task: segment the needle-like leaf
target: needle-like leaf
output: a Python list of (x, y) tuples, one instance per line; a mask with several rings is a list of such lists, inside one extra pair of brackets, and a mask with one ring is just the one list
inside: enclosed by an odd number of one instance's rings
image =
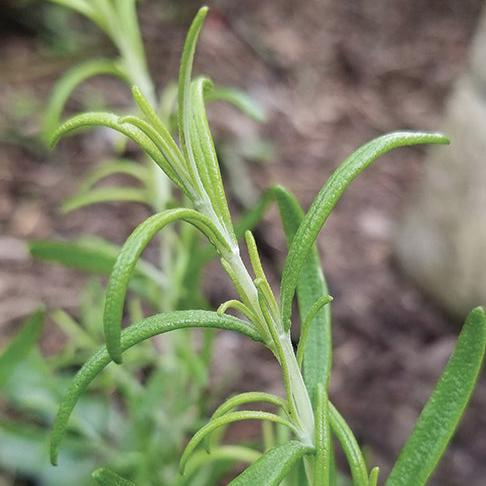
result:
[[(154, 336), (178, 329), (199, 328), (211, 328), (236, 331), (260, 343), (262, 337), (243, 321), (230, 316), (221, 316), (214, 312), (204, 311), (177, 311), (168, 313), (155, 315), (145, 319), (129, 327), (122, 332), (121, 341), (121, 351), (123, 352), (135, 345)], [(79, 398), (94, 379), (112, 360), (106, 348), (103, 347), (85, 363), (75, 376), (62, 401), (52, 428), (51, 437), (50, 455), (52, 464), (56, 465), (59, 446), (67, 428), (70, 415)]]
[(222, 180), (218, 161), (214, 144), (207, 120), (204, 99), (204, 94), (207, 89), (211, 89), (212, 84), (207, 78), (198, 78), (191, 82), (190, 99), (190, 113), (191, 119), (189, 125), (189, 131), (186, 136), (189, 143), (188, 150), (190, 156), (194, 157), (195, 162), (204, 187), (210, 199), (216, 214), (225, 228), (228, 235), (233, 241), (236, 241)]
[(214, 86), (205, 93), (205, 99), (207, 102), (214, 101), (223, 101), (233, 105), (234, 106), (243, 113), (254, 119), (255, 121), (262, 122), (266, 121), (266, 116), (261, 106), (258, 104), (242, 90), (236, 88), (223, 86)]
[(316, 408), (315, 412), (316, 430), (315, 440), (316, 454), (314, 468), (314, 486), (330, 486), (331, 459), (332, 455), (331, 450), (332, 446), (330, 425), (329, 416), (329, 402), (325, 387), (323, 383), (318, 383), (316, 391)]
[(282, 481), (289, 473), (294, 465), (303, 457), (308, 454), (312, 454), (314, 449), (297, 441), (291, 441), (267, 451), (263, 456), (231, 482), (230, 481), (229, 486), (279, 486)]
[(122, 174), (133, 178), (140, 182), (145, 186), (149, 186), (149, 174), (146, 167), (133, 160), (125, 160), (119, 159), (103, 163), (87, 172), (84, 176), (79, 188), (79, 193), (86, 193), (96, 184), (100, 181), (110, 176), (115, 175)]
[(326, 305), (330, 303), (333, 299), (330, 295), (325, 295), (320, 298), (312, 305), (303, 321), (301, 325), (300, 336), (297, 351), (297, 360), (300, 366), (302, 366), (303, 361), (305, 354), (305, 350), (306, 344), (308, 340), (308, 336), (311, 325), (317, 313)]
[(101, 486), (135, 486), (135, 483), (124, 478), (120, 476), (113, 471), (107, 468), (102, 467), (98, 469), (91, 474), (94, 480)]
[(378, 484), (378, 479), (380, 470), (379, 467), (375, 467), (371, 470), (369, 478), (369, 486), (377, 486)]
[(285, 329), (290, 329), (292, 302), (299, 279), (300, 274), (319, 233), (331, 212), (348, 186), (360, 173), (374, 162), (377, 158), (398, 147), (422, 144), (447, 144), (448, 140), (444, 135), (435, 133), (395, 132), (377, 138), (362, 146), (341, 164), (331, 176), (315, 198), (310, 208), (298, 229), (291, 245), (286, 259), (281, 282), (281, 303), (282, 317)]
[[(265, 403), (277, 406), (278, 407), (288, 414), (288, 404), (284, 399), (275, 395), (264, 392), (245, 392), (231, 397), (221, 404), (214, 412), (211, 417), (211, 420), (215, 419), (224, 415), (243, 405), (250, 403)], [(211, 449), (210, 435), (208, 435), (205, 439), (207, 451)]]
[(465, 323), (457, 342), (456, 347), (447, 364), (444, 371), (423, 410), (411, 435), (404, 446), (396, 463), (387, 481), (387, 486), (420, 486), (425, 484), (437, 465), (456, 429), (473, 392), (483, 362), (486, 343), (486, 315), (483, 308), (479, 307), (472, 310)]
[(65, 105), (72, 93), (77, 87), (80, 84), (91, 77), (101, 75), (109, 75), (117, 77), (126, 82), (127, 80), (127, 75), (117, 62), (109, 59), (97, 59), (87, 61), (67, 71), (54, 87), (43, 116), (42, 131), (43, 138), (47, 143), (59, 124), (61, 116)]
[(220, 250), (225, 249), (226, 243), (221, 237), (211, 221), (203, 215), (191, 209), (179, 208), (172, 210), (168, 210), (152, 216), (137, 227), (124, 244), (114, 266), (107, 288), (104, 315), (104, 329), (107, 347), (113, 359), (117, 363), (121, 362), (121, 351), (120, 342), (121, 324), (125, 297), (130, 277), (141, 254), (150, 241), (154, 238), (156, 234), (169, 224), (176, 221), (185, 221), (193, 225), (206, 235), (216, 248)]
[(122, 123), (117, 115), (101, 112), (93, 112), (78, 115), (64, 122), (54, 133), (50, 141), (50, 145), (53, 146), (58, 142), (60, 138), (73, 131), (83, 128), (91, 128), (95, 126), (105, 126), (121, 133), (133, 141), (150, 157), (154, 160), (174, 183), (179, 187), (189, 196), (191, 195), (181, 178), (175, 173), (171, 164), (153, 141), (140, 129), (129, 123)]
[(228, 424), (244, 420), (265, 420), (280, 424), (288, 427), (292, 430), (297, 433), (295, 426), (290, 421), (272, 413), (257, 411), (240, 411), (236, 412), (231, 412), (217, 418), (213, 419), (200, 429), (196, 433), (187, 444), (180, 460), (180, 470), (183, 475), (186, 463), (194, 450), (204, 439), (209, 434), (218, 428)]
[(61, 206), (62, 213), (66, 214), (81, 208), (95, 204), (114, 202), (136, 202), (149, 205), (149, 200), (147, 192), (142, 189), (131, 187), (107, 187), (95, 188), (85, 193), (80, 193), (73, 196), (64, 201)]
[(368, 475), (366, 463), (362, 452), (352, 431), (344, 419), (330, 401), (329, 404), (329, 419), (332, 431), (337, 438), (343, 450), (350, 468), (353, 481), (353, 486), (368, 486)]
[(224, 461), (233, 461), (236, 463), (246, 462), (244, 463), (252, 464), (262, 456), (260, 452), (249, 448), (240, 446), (224, 445), (214, 449), (209, 453), (204, 450), (197, 451), (193, 454), (186, 467), (184, 475), (184, 480), (190, 485), (190, 478), (193, 474), (197, 474), (198, 470), (206, 465)]
[[(312, 402), (314, 402), (317, 384), (322, 382), (327, 388), (329, 384), (332, 362), (332, 344), (331, 311), (329, 304), (320, 308), (312, 307), (324, 296), (328, 294), (327, 284), (324, 277), (319, 256), (314, 244), (310, 248), (299, 277), (297, 289), (300, 319), (302, 327), (301, 334), (302, 345), (305, 345), (306, 350), (301, 357), (304, 381)], [(289, 246), (291, 246), (297, 231), (303, 219), (303, 211), (300, 205), (293, 195), (282, 187), (277, 186), (272, 189), (278, 206)], [(311, 309), (316, 312), (311, 314)]]

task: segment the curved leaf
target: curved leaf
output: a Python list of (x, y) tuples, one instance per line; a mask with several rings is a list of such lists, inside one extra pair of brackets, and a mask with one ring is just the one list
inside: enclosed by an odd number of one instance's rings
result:
[(255, 121), (262, 122), (266, 121), (266, 115), (262, 107), (243, 91), (234, 87), (218, 86), (213, 86), (212, 89), (208, 90), (205, 95), (206, 102), (215, 101), (222, 101), (231, 104), (243, 113), (254, 119)]
[(106, 30), (106, 25), (105, 21), (96, 9), (86, 0), (49, 0), (53, 3), (64, 6), (70, 8), (79, 13), (85, 16), (94, 22), (98, 25), (104, 30)]
[(294, 465), (305, 455), (314, 453), (314, 449), (303, 444), (297, 441), (292, 441), (269, 450), (258, 460), (237, 477), (229, 483), (229, 486), (279, 486), (282, 481), (288, 474)]
[[(220, 417), (242, 405), (250, 403), (267, 403), (278, 407), (288, 414), (288, 405), (286, 400), (275, 395), (264, 392), (245, 392), (231, 397), (221, 404), (213, 413), (210, 420)], [(208, 435), (206, 442), (206, 447), (209, 451), (211, 448), (211, 443)]]
[(145, 185), (149, 185), (149, 174), (146, 168), (133, 160), (125, 160), (117, 159), (100, 165), (87, 172), (83, 178), (82, 182), (79, 187), (79, 192), (82, 193), (88, 192), (93, 186), (103, 179), (112, 175), (123, 174), (131, 177), (139, 181)]
[[(190, 90), (193, 62), (198, 38), (208, 11), (208, 7), (202, 7), (198, 12), (193, 21), (186, 36), (181, 58), (178, 82), (178, 114), (179, 138), (184, 154), (189, 161), (190, 159), (188, 150), (191, 115), (190, 102)], [(195, 170), (195, 165), (192, 169)]]
[[(229, 316), (221, 316), (214, 312), (204, 311), (176, 311), (170, 313), (158, 314), (145, 319), (129, 327), (122, 332), (121, 339), (121, 349), (122, 353), (138, 343), (154, 336), (178, 329), (197, 328), (212, 328), (236, 331), (260, 343), (262, 338), (243, 321)], [(70, 415), (80, 396), (94, 379), (112, 360), (106, 348), (103, 347), (85, 363), (75, 376), (60, 405), (52, 429), (51, 436), (50, 455), (52, 464), (56, 465), (59, 446), (67, 427)]]
[(186, 446), (180, 460), (180, 468), (181, 474), (184, 474), (185, 465), (194, 450), (204, 439), (208, 435), (218, 428), (231, 423), (244, 420), (265, 420), (280, 424), (288, 427), (295, 432), (297, 432), (296, 428), (290, 421), (272, 413), (257, 411), (241, 411), (237, 412), (231, 412), (219, 417), (213, 419), (195, 433)]
[(190, 92), (190, 113), (191, 119), (189, 125), (189, 131), (186, 135), (188, 144), (187, 149), (190, 158), (193, 157), (205, 190), (209, 196), (217, 218), (220, 220), (230, 239), (236, 240), (225, 193), (214, 143), (209, 127), (207, 119), (204, 101), (204, 94), (206, 90), (210, 88), (212, 84), (208, 79), (200, 77), (192, 81)]
[(340, 414), (331, 402), (329, 402), (329, 417), (331, 428), (338, 440), (343, 450), (350, 468), (353, 481), (353, 486), (368, 486), (368, 474), (365, 459), (353, 433), (342, 416)]
[(262, 402), (271, 404), (281, 408), (285, 411), (287, 411), (287, 403), (285, 399), (269, 393), (263, 392), (245, 392), (231, 397), (218, 407), (212, 415), (211, 419), (217, 418), (244, 404), (251, 403), (257, 403)]
[(483, 308), (477, 307), (471, 311), (460, 334), (455, 348), (431, 396), (425, 406), (387, 481), (387, 486), (407, 486), (411, 484), (418, 486), (424, 485), (436, 467), (456, 429), (473, 392), (483, 362), (486, 343), (486, 315)]
[(187, 481), (192, 474), (197, 474), (198, 470), (208, 464), (224, 461), (233, 461), (237, 463), (245, 462), (251, 464), (257, 460), (263, 455), (258, 451), (254, 450), (247, 447), (227, 445), (225, 445), (214, 449), (209, 453), (203, 450), (195, 452), (186, 467), (184, 478)]
[(377, 138), (360, 147), (335, 170), (314, 200), (297, 231), (291, 245), (286, 259), (281, 282), (281, 301), (282, 317), (285, 329), (289, 329), (293, 299), (302, 269), (319, 233), (332, 210), (350, 183), (365, 169), (369, 166), (380, 156), (396, 148), (401, 147), (420, 144), (447, 144), (448, 140), (444, 135), (433, 133), (395, 132)]
[(192, 209), (181, 208), (172, 210), (168, 210), (152, 216), (137, 227), (124, 244), (115, 264), (107, 287), (104, 314), (104, 330), (108, 349), (115, 362), (119, 363), (121, 359), (120, 336), (124, 303), (129, 280), (135, 266), (143, 250), (159, 231), (172, 222), (182, 220), (193, 225), (203, 232), (218, 249), (224, 248), (226, 244), (220, 237), (216, 229), (209, 219)]
[(65, 214), (84, 207), (96, 204), (111, 202), (137, 202), (149, 205), (148, 196), (146, 190), (130, 187), (103, 187), (93, 189), (85, 193), (80, 193), (64, 201), (61, 206), (61, 210)]
[(135, 483), (124, 478), (120, 476), (111, 470), (103, 467), (98, 469), (92, 473), (92, 476), (100, 486), (135, 486)]
[[(35, 258), (45, 261), (55, 262), (64, 266), (70, 268), (96, 274), (110, 274), (116, 261), (117, 256), (121, 248), (100, 238), (94, 237), (89, 237), (71, 241), (39, 240), (30, 241), (28, 244), (31, 255)], [(146, 261), (139, 260), (136, 267), (136, 275), (142, 276), (151, 280), (160, 286), (167, 286), (167, 277), (150, 263)]]
[(191, 193), (180, 178), (174, 171), (171, 165), (164, 155), (155, 144), (143, 131), (131, 124), (120, 122), (120, 117), (114, 114), (103, 112), (92, 112), (78, 115), (66, 121), (56, 130), (51, 138), (50, 143), (51, 147), (57, 144), (60, 138), (73, 131), (84, 128), (91, 128), (97, 126), (102, 126), (110, 128), (121, 133), (136, 143), (144, 152), (147, 155), (155, 161), (173, 182), (185, 192), (191, 198)]
[(64, 107), (69, 98), (78, 85), (91, 77), (99, 75), (113, 75), (127, 82), (126, 75), (117, 62), (109, 59), (96, 59), (87, 61), (67, 71), (59, 81), (55, 85), (44, 113), (42, 125), (42, 137), (47, 142), (59, 124)]
[(97, 245), (87, 245), (80, 241), (67, 241), (35, 240), (28, 243), (30, 253), (35, 258), (45, 261), (55, 262), (67, 267), (92, 273), (106, 274), (110, 273), (116, 260), (116, 256), (112, 249)]

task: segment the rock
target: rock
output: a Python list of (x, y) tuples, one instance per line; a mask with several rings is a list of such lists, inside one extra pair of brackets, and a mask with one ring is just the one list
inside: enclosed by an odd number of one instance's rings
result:
[(472, 307), (486, 303), (486, 78), (486, 15), (485, 11), (472, 47), (470, 67), (458, 82), (448, 102), (442, 131), (450, 137), (451, 145), (447, 147), (433, 147), (426, 163), (424, 178), (405, 212), (404, 217), (396, 231), (396, 254), (405, 271), (450, 312), (463, 317)]

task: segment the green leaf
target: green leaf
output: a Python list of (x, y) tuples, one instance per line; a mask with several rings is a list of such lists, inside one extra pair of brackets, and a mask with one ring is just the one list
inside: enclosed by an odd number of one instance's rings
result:
[(92, 473), (92, 476), (100, 486), (135, 486), (134, 482), (127, 480), (117, 474), (111, 470), (103, 467), (98, 469)]
[(226, 247), (226, 243), (221, 237), (211, 221), (203, 215), (191, 209), (180, 208), (161, 212), (152, 216), (137, 227), (124, 244), (116, 261), (107, 287), (104, 314), (104, 328), (107, 347), (114, 361), (118, 363), (121, 361), (120, 336), (125, 297), (130, 277), (141, 254), (145, 248), (158, 232), (170, 223), (181, 220), (193, 225), (206, 235), (216, 248), (221, 249)]
[(98, 25), (104, 30), (107, 28), (105, 19), (99, 13), (96, 8), (86, 0), (50, 0), (51, 2), (71, 9), (85, 16), (91, 20)]
[(460, 334), (455, 348), (431, 396), (426, 404), (387, 481), (387, 486), (407, 486), (411, 484), (418, 486), (425, 484), (436, 467), (456, 429), (471, 397), (483, 363), (486, 343), (486, 315), (483, 308), (477, 307), (471, 311)]
[(212, 89), (208, 90), (205, 95), (205, 99), (207, 102), (216, 101), (222, 101), (231, 104), (243, 113), (259, 122), (263, 122), (267, 119), (265, 113), (261, 106), (243, 91), (233, 87), (213, 86)]
[(302, 366), (303, 361), (305, 354), (305, 349), (307, 341), (309, 330), (314, 319), (316, 315), (321, 309), (321, 308), (330, 303), (333, 299), (330, 295), (325, 295), (316, 300), (316, 301), (310, 308), (301, 325), (300, 335), (300, 339), (298, 344), (297, 353), (297, 360), (300, 366)]
[[(178, 329), (199, 328), (212, 328), (236, 331), (260, 343), (262, 338), (243, 321), (229, 316), (221, 316), (214, 312), (204, 311), (176, 311), (170, 313), (160, 314), (149, 317), (129, 327), (122, 332), (121, 339), (121, 351), (123, 352), (135, 345), (154, 336)], [(75, 376), (60, 405), (51, 433), (50, 455), (52, 464), (56, 465), (59, 445), (67, 429), (69, 418), (79, 398), (93, 380), (112, 360), (107, 349), (103, 347), (85, 363)]]
[(314, 453), (313, 449), (297, 441), (291, 441), (287, 443), (276, 447), (266, 452), (263, 456), (231, 482), (230, 481), (229, 486), (279, 486), (282, 480), (286, 477), (293, 467), (304, 455)]
[(101, 164), (88, 172), (83, 178), (82, 182), (79, 187), (79, 193), (87, 193), (91, 188), (101, 180), (112, 175), (121, 174), (129, 176), (139, 181), (146, 186), (149, 185), (149, 174), (146, 167), (139, 164), (133, 160), (126, 160), (118, 159)]
[(375, 467), (371, 470), (369, 478), (369, 486), (377, 486), (378, 484), (378, 479), (380, 470), (379, 467)]
[[(278, 407), (288, 414), (288, 405), (285, 399), (282, 398), (275, 395), (264, 392), (245, 392), (231, 397), (221, 404), (213, 413), (211, 417), (211, 420), (215, 419), (224, 415), (238, 407), (250, 403), (267, 403)], [(211, 449), (210, 437), (208, 436), (206, 443), (206, 449)]]
[[(45, 261), (54, 262), (70, 268), (90, 273), (106, 275), (110, 274), (121, 248), (98, 237), (82, 237), (77, 240), (71, 241), (35, 240), (28, 243), (30, 252), (33, 257)], [(136, 277), (145, 277), (160, 286), (166, 285), (166, 277), (155, 267), (147, 261), (139, 260), (135, 272)], [(147, 294), (147, 280), (133, 282), (133, 289), (142, 296), (151, 300)]]
[[(317, 312), (307, 324), (304, 333), (308, 333), (304, 339), (306, 350), (302, 357), (304, 381), (311, 398), (314, 402), (315, 388), (318, 382), (329, 384), (332, 360), (331, 305), (326, 305)], [(265, 212), (273, 201), (277, 202), (283, 226), (289, 246), (304, 216), (303, 210), (294, 195), (281, 186), (274, 186), (267, 190), (256, 204), (254, 208), (244, 215), (234, 229), (238, 239), (248, 230), (254, 228), (263, 217)], [(319, 256), (315, 246), (309, 254), (300, 275), (297, 291), (301, 324), (304, 324), (313, 306), (328, 293), (327, 285), (322, 270)]]
[[(320, 299), (328, 294), (328, 288), (322, 271), (320, 259), (314, 243), (310, 248), (304, 263), (299, 278), (297, 289), (300, 319), (302, 327), (301, 332), (302, 345), (305, 345), (305, 351), (301, 357), (303, 365), (303, 378), (311, 400), (314, 404), (317, 384), (322, 382), (327, 388), (329, 384), (332, 362), (332, 345), (331, 308), (329, 304), (319, 309), (313, 308)], [(273, 188), (274, 196), (277, 202), (289, 246), (291, 247), (296, 233), (303, 219), (303, 211), (300, 205), (293, 195), (284, 188), (278, 186)], [(311, 318), (307, 318), (310, 314)]]
[(149, 205), (149, 200), (146, 190), (130, 187), (103, 187), (93, 189), (86, 193), (80, 193), (64, 201), (61, 207), (62, 212), (66, 214), (73, 211), (90, 205), (111, 202), (137, 202)]
[(28, 355), (32, 348), (36, 345), (41, 333), (43, 324), (44, 312), (41, 307), (23, 324), (21, 329), (8, 345), (0, 357), (0, 389), (3, 387), (13, 371), (20, 362)]
[(203, 450), (198, 451), (192, 455), (192, 457), (186, 467), (184, 478), (187, 482), (188, 478), (199, 471), (204, 466), (215, 462), (230, 461), (237, 463), (245, 462), (251, 464), (258, 460), (262, 455), (261, 453), (252, 449), (246, 447), (238, 446), (225, 445), (214, 449), (209, 453)]
[(187, 461), (195, 449), (204, 439), (208, 435), (218, 428), (231, 423), (244, 420), (263, 420), (281, 424), (288, 427), (292, 430), (297, 433), (295, 426), (288, 420), (272, 413), (257, 411), (239, 411), (237, 412), (231, 412), (219, 417), (212, 419), (193, 436), (186, 446), (180, 460), (180, 470), (183, 475)]
[(66, 242), (62, 241), (35, 240), (28, 243), (30, 252), (33, 257), (45, 261), (49, 261), (58, 263), (64, 266), (91, 273), (108, 274), (110, 273), (116, 260), (116, 256), (111, 249), (106, 248), (103, 246), (85, 244), (81, 241)]
[(190, 99), (190, 113), (191, 119), (189, 125), (189, 131), (186, 135), (187, 149), (190, 159), (193, 158), (206, 193), (208, 194), (217, 217), (225, 228), (230, 238), (234, 241), (236, 241), (233, 228), (220, 171), (219, 165), (213, 140), (207, 119), (204, 102), (204, 94), (206, 90), (211, 89), (212, 84), (207, 78), (198, 78), (191, 82)]
[(96, 126), (102, 126), (110, 128), (121, 133), (136, 143), (144, 152), (148, 156), (154, 160), (174, 183), (184, 191), (191, 198), (191, 194), (184, 182), (174, 170), (172, 164), (173, 161), (167, 159), (154, 142), (139, 128), (130, 123), (123, 123), (124, 117), (121, 118), (114, 114), (102, 112), (92, 112), (78, 115), (66, 121), (56, 130), (51, 138), (50, 143), (51, 147), (58, 143), (59, 139), (64, 136), (73, 131), (85, 128), (92, 128)]
[(353, 486), (368, 486), (368, 475), (366, 463), (362, 452), (352, 431), (344, 419), (330, 401), (329, 404), (329, 418), (332, 431), (338, 440), (345, 455), (350, 468), (353, 481)]
[(319, 233), (331, 212), (350, 183), (365, 169), (369, 166), (380, 156), (385, 154), (395, 148), (420, 144), (447, 144), (448, 140), (444, 135), (433, 133), (395, 132), (377, 138), (359, 148), (337, 168), (317, 195), (305, 217), (298, 229), (291, 245), (286, 259), (281, 282), (281, 301), (282, 317), (285, 329), (289, 329), (291, 321), (292, 302), (302, 269), (314, 244)]
[(67, 71), (54, 87), (43, 116), (42, 129), (42, 136), (46, 144), (59, 124), (60, 120), (65, 104), (78, 85), (91, 77), (99, 75), (113, 75), (127, 82), (127, 77), (124, 71), (120, 68), (119, 63), (109, 59), (97, 59), (87, 61)]
[(323, 383), (318, 383), (316, 391), (316, 409), (315, 416), (316, 424), (315, 428), (316, 432), (315, 439), (316, 454), (314, 472), (314, 486), (330, 486), (331, 463), (332, 453), (331, 449), (332, 445), (329, 418), (329, 403), (327, 394)]
[[(198, 12), (193, 21), (187, 34), (181, 57), (178, 84), (178, 114), (179, 138), (185, 157), (192, 162), (189, 157), (188, 146), (190, 143), (189, 135), (190, 131), (191, 111), (190, 89), (193, 64), (196, 48), (198, 38), (208, 11), (208, 7), (202, 7)], [(192, 169), (195, 171), (195, 164)]]

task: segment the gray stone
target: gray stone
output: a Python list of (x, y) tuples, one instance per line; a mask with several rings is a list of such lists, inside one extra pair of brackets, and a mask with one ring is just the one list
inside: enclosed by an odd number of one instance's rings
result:
[(442, 130), (452, 139), (449, 147), (433, 147), (426, 163), (424, 176), (396, 232), (396, 252), (404, 270), (428, 292), (439, 300), (448, 311), (462, 316), (475, 306), (486, 303), (486, 15), (484, 15), (472, 47), (470, 69), (457, 83), (448, 103)]

